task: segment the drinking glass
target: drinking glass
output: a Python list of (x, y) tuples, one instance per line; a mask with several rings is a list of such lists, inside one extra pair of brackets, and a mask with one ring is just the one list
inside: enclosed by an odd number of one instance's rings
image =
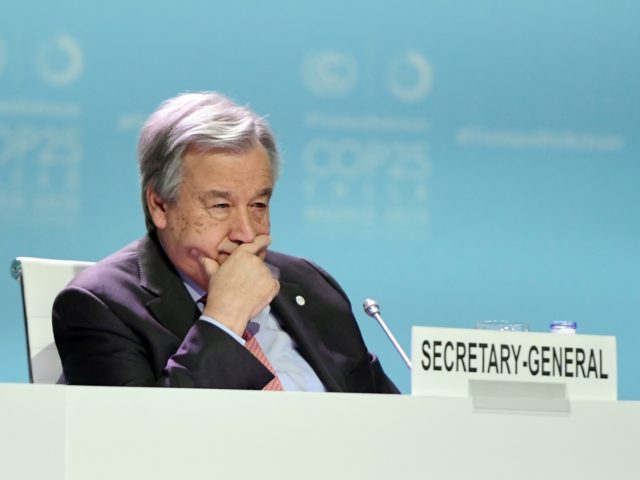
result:
[(521, 332), (530, 331), (527, 323), (507, 321), (508, 320), (483, 320), (476, 323), (476, 328), (482, 330), (505, 331), (514, 331)]

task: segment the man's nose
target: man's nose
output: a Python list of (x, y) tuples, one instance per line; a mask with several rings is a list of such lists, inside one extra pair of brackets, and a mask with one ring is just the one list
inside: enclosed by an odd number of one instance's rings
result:
[(251, 216), (248, 210), (244, 209), (239, 209), (234, 216), (230, 231), (228, 237), (230, 240), (236, 243), (250, 243), (255, 239), (256, 233)]

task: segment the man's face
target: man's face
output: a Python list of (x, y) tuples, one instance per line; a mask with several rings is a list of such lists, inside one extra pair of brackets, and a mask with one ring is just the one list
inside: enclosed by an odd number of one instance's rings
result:
[[(253, 241), (257, 235), (270, 233), (269, 203), (273, 187), (273, 178), (267, 153), (261, 145), (247, 153), (238, 154), (221, 151), (187, 151), (183, 158), (183, 181), (180, 187), (177, 201), (169, 203), (162, 200), (151, 190), (147, 190), (147, 202), (161, 242), (172, 263), (204, 289), (208, 289), (208, 278), (194, 251), (212, 259), (221, 265), (239, 245)], [(264, 259), (265, 250), (259, 254)]]

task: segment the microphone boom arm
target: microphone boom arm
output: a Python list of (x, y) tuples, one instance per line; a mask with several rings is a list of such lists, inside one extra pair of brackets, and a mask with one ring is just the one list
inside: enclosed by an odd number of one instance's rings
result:
[(409, 358), (404, 351), (389, 328), (387, 326), (380, 314), (380, 308), (375, 300), (367, 298), (363, 303), (363, 308), (366, 314), (376, 320), (383, 330), (410, 370), (412, 369), (412, 364)]

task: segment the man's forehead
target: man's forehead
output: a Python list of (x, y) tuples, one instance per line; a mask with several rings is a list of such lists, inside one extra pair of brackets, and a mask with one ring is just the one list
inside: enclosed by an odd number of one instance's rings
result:
[(194, 144), (190, 145), (186, 148), (182, 157), (184, 159), (188, 157), (204, 157), (220, 155), (230, 157), (241, 157), (256, 151), (261, 151), (270, 164), (269, 154), (262, 144), (257, 142), (245, 145), (241, 147), (216, 147), (205, 144)]
[(247, 152), (228, 150), (215, 149), (215, 150), (210, 149), (199, 151), (189, 151), (183, 156), (182, 161), (184, 171), (190, 175), (198, 177), (208, 168), (223, 169), (218, 172), (223, 178), (229, 174), (232, 176), (237, 175), (245, 176), (252, 171), (265, 173), (268, 171), (269, 176), (273, 178), (272, 165), (270, 159), (265, 149), (260, 145)]

